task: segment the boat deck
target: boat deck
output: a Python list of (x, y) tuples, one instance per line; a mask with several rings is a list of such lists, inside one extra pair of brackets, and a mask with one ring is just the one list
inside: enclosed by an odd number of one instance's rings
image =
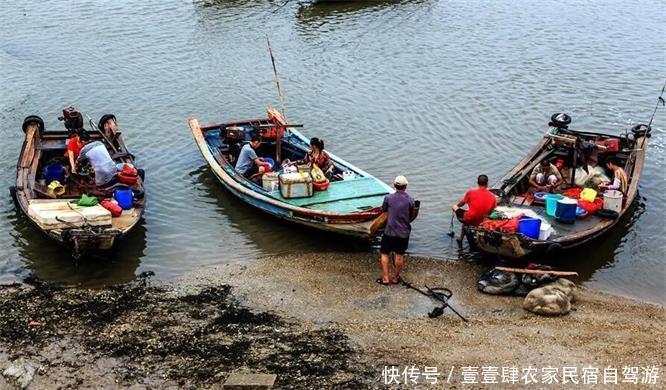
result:
[(526, 205), (510, 204), (511, 208), (528, 210), (536, 214), (544, 221), (550, 224), (553, 230), (553, 232), (548, 239), (552, 240), (589, 230), (594, 228), (604, 220), (594, 215), (589, 215), (583, 219), (576, 219), (575, 224), (567, 224), (558, 222), (554, 217), (547, 215), (545, 206), (535, 205)]
[(287, 199), (281, 196), (280, 190), (267, 193), (275, 199), (295, 206), (309, 208), (314, 210), (341, 213), (345, 213), (362, 211), (381, 206), (384, 197), (388, 192), (385, 187), (376, 179), (372, 177), (362, 177), (353, 179), (331, 182), (326, 191), (316, 191), (312, 197)]

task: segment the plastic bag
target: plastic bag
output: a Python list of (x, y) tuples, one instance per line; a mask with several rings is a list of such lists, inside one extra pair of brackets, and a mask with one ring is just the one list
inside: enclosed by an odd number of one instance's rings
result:
[(75, 201), (78, 206), (85, 207), (90, 207), (94, 206), (98, 204), (98, 198), (94, 196), (89, 196), (85, 194), (82, 194), (81, 198), (77, 201)]
[(589, 188), (584, 188), (580, 194), (580, 199), (588, 202), (592, 202), (596, 199), (597, 193), (598, 192), (593, 189)]
[(323, 183), (327, 181), (328, 181), (322, 170), (315, 164), (312, 164), (311, 172), (310, 172), (313, 179), (313, 182), (318, 183)]

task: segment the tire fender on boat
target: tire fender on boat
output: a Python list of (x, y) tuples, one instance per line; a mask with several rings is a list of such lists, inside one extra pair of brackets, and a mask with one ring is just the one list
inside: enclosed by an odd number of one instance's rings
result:
[(631, 130), (635, 137), (637, 138), (642, 136), (646, 136), (649, 138), (651, 135), (651, 127), (645, 124), (638, 124), (634, 126), (633, 126)]
[(25, 134), (26, 134), (28, 125), (32, 123), (37, 123), (39, 127), (39, 134), (43, 133), (44, 129), (44, 123), (42, 119), (39, 116), (35, 115), (30, 115), (25, 118), (23, 122), (22, 129)]
[(98, 128), (100, 131), (104, 131), (104, 125), (109, 119), (113, 119), (113, 121), (117, 123), (117, 120), (115, 115), (113, 114), (104, 114), (100, 119), (98, 123)]
[(568, 114), (564, 113), (556, 113), (551, 116), (551, 120), (550, 121), (549, 126), (566, 129), (569, 124), (571, 123), (572, 119)]

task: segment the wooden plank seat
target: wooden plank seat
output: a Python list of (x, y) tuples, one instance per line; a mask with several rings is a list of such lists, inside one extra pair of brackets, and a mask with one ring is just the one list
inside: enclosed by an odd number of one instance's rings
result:
[(47, 142), (43, 142), (38, 145), (36, 149), (44, 151), (49, 150), (61, 150), (65, 151), (67, 146), (66, 141), (56, 140), (50, 140)]

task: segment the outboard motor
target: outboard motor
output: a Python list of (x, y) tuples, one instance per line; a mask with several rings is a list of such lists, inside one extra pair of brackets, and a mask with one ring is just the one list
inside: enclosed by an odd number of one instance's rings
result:
[(72, 107), (68, 107), (63, 110), (63, 116), (58, 118), (59, 120), (64, 122), (64, 125), (67, 130), (71, 132), (76, 132), (83, 128), (84, 121), (81, 113), (76, 110)]
[(551, 116), (551, 121), (549, 122), (549, 126), (558, 128), (559, 129), (567, 129), (568, 125), (570, 124), (572, 120), (570, 116), (564, 113), (556, 113)]

